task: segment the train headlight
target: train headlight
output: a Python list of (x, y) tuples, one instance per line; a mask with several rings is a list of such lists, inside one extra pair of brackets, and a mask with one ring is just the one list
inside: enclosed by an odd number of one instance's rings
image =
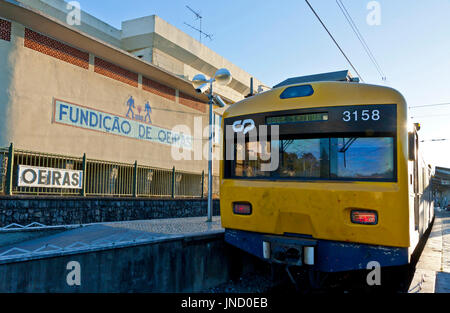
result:
[(233, 212), (234, 214), (243, 215), (251, 215), (252, 213), (252, 209), (251, 204), (247, 203), (234, 203), (233, 206)]
[(378, 213), (375, 211), (358, 210), (355, 210), (351, 211), (351, 222), (355, 224), (370, 225), (377, 225), (378, 223)]

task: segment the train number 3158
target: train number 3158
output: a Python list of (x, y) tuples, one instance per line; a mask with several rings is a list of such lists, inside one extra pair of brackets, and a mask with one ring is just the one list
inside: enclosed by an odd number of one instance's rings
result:
[(351, 111), (347, 111), (343, 112), (343, 118), (342, 118), (344, 122), (349, 122), (361, 120), (364, 121), (368, 121), (372, 120), (373, 121), (377, 121), (381, 119), (380, 112), (379, 110), (364, 110), (358, 111), (360, 110), (356, 110), (352, 112)]

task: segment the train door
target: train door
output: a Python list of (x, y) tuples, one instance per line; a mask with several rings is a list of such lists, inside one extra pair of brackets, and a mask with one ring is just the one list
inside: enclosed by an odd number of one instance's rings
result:
[(422, 185), (423, 189), (422, 194), (422, 198), (424, 217), (423, 222), (424, 226), (424, 230), (425, 232), (428, 227), (428, 223), (430, 214), (429, 213), (429, 206), (430, 208), (429, 201), (429, 187), (427, 183), (428, 179), (428, 174), (426, 165), (423, 162), (422, 173)]
[[(426, 198), (424, 191), (424, 175), (423, 166), (420, 162), (419, 164), (418, 171), (418, 180), (419, 178), (418, 187), (418, 191), (419, 213), (420, 218), (419, 223), (419, 232), (422, 236), (426, 229), (425, 220)], [(423, 161), (420, 158), (419, 162)]]
[(421, 235), (422, 233), (421, 225), (420, 208), (419, 183), (419, 168), (418, 145), (418, 135), (415, 129), (414, 132), (409, 134), (409, 158), (413, 163), (413, 175), (412, 179), (414, 196), (414, 212), (415, 230), (418, 230)]
[(433, 213), (434, 207), (434, 195), (433, 195), (431, 179), (433, 174), (432, 175), (432, 170), (430, 165), (428, 168), (427, 182), (428, 184), (428, 198), (429, 204), (428, 208), (429, 212), (428, 217), (427, 226), (429, 226), (433, 218), (434, 212)]
[(416, 221), (416, 229), (418, 229), (420, 235), (423, 235), (425, 229), (424, 220), (424, 213), (423, 184), (423, 173), (420, 165), (419, 142), (417, 130), (414, 133), (414, 148), (415, 152), (414, 167), (414, 194), (415, 204), (414, 202)]

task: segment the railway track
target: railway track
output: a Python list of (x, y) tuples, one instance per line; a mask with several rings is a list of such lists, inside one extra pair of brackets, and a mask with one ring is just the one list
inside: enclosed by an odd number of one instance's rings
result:
[(364, 293), (407, 293), (411, 278), (414, 273), (414, 268), (410, 265), (392, 268), (383, 268), (381, 274), (381, 286), (369, 286), (366, 281), (368, 271), (357, 271), (341, 273), (332, 273), (323, 278), (323, 283), (319, 286), (311, 286), (307, 272), (303, 270), (295, 271), (291, 269), (291, 275), (295, 282), (295, 284), (287, 273), (281, 269), (277, 269), (277, 275), (274, 279), (268, 271), (249, 274), (211, 289), (206, 292), (219, 293), (272, 293), (279, 294), (284, 293), (317, 294), (323, 294), (334, 293), (341, 294)]
[(394, 267), (381, 268), (381, 285), (369, 286), (367, 283), (367, 277), (369, 270), (354, 271), (339, 273), (332, 273), (315, 277), (316, 283), (314, 287), (311, 284), (309, 273), (304, 269), (300, 267), (296, 269), (291, 267), (288, 272), (284, 266), (271, 266), (267, 264), (263, 264), (253, 273), (248, 274), (211, 289), (206, 292), (235, 293), (285, 293), (318, 294), (335, 293), (339, 294), (372, 293), (414, 293), (414, 290), (409, 289), (415, 271), (415, 267), (422, 253), (424, 247), (428, 239), (432, 227), (431, 226), (420, 242), (415, 253), (412, 256), (411, 263), (407, 265)]

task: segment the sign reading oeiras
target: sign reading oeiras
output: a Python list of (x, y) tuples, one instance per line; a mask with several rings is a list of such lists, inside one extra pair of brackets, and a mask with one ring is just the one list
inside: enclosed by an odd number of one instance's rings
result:
[(123, 117), (89, 108), (66, 102), (59, 100), (54, 100), (54, 122), (86, 129), (142, 140), (164, 144), (192, 150), (192, 137), (184, 134), (175, 132), (150, 124)]
[(76, 189), (81, 189), (82, 185), (83, 171), (61, 169), (55, 168), (36, 167), (24, 165), (18, 165), (18, 187), (38, 187), (53, 188)]

